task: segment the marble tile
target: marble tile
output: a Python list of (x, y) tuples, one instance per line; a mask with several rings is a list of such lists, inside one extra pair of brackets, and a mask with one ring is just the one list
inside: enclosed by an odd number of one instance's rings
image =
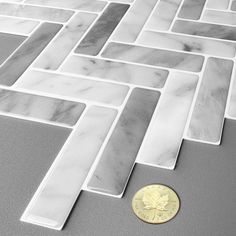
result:
[(59, 67), (66, 57), (85, 33), (91, 24), (93, 23), (97, 16), (96, 14), (79, 12), (75, 15), (67, 25), (61, 31), (55, 39), (39, 57), (34, 64), (34, 67), (46, 69), (55, 70)]
[(132, 93), (118, 121), (108, 142), (88, 183), (88, 189), (102, 193), (109, 194), (115, 196), (121, 196), (124, 190), (133, 167), (139, 149), (158, 101), (160, 94), (161, 93), (153, 91), (139, 88), (135, 88)]
[(30, 202), (22, 216), (21, 221), (35, 224), (54, 229), (61, 230), (78, 196), (81, 190), (83, 184), (99, 150), (111, 126), (116, 115), (116, 111), (111, 109), (99, 107), (91, 107), (85, 114), (80, 124), (71, 134), (68, 141), (58, 155)]
[(116, 41), (120, 41), (130, 43), (134, 42), (138, 36), (152, 11), (158, 0), (144, 0), (146, 1), (140, 0), (136, 0), (133, 4), (128, 12), (121, 22), (117, 29), (114, 33), (112, 37), (112, 40)]
[(202, 71), (201, 70), (204, 59), (204, 57), (187, 53), (183, 53), (159, 49), (155, 49), (146, 47), (136, 46), (127, 44), (115, 43), (110, 43), (106, 48), (102, 54), (103, 57), (107, 58), (123, 60), (125, 61), (139, 63), (148, 65), (159, 66), (181, 70), (196, 72)]
[(171, 72), (166, 84), (164, 93), (161, 95), (159, 103), (154, 114), (145, 138), (141, 147), (137, 158), (137, 162), (148, 165), (162, 167), (160, 168), (174, 169), (183, 138), (184, 131), (191, 106), (198, 82), (198, 76), (177, 72)]
[(103, 13), (80, 43), (74, 52), (78, 53), (90, 55), (97, 55), (100, 51), (120, 21), (126, 12), (128, 10), (129, 6), (128, 4), (114, 3), (110, 3)]
[(228, 7), (230, 3), (230, 0), (207, 0), (206, 5), (207, 8), (214, 9), (226, 10)]
[(78, 75), (83, 75), (96, 78), (97, 79), (109, 80), (118, 82), (144, 86), (148, 87), (157, 88), (161, 88), (163, 87), (168, 76), (168, 71), (166, 70), (155, 68), (145, 66), (119, 62), (97, 58), (78, 56), (71, 56), (63, 65), (59, 70), (63, 72), (67, 72)]
[(0, 32), (0, 66), (14, 51), (18, 47), (19, 47), (22, 42), (26, 39), (26, 37), (18, 35), (9, 34)]
[(215, 144), (219, 144), (221, 140), (221, 135), (223, 126), (225, 110), (230, 82), (233, 64), (233, 61), (229, 60), (222, 59), (216, 58), (209, 58), (207, 62), (200, 87), (194, 107), (189, 126), (187, 133), (187, 138), (194, 140)]
[(88, 11), (95, 12), (99, 12), (103, 10), (103, 9), (106, 5), (106, 1), (99, 0), (68, 0), (64, 1), (60, 0), (25, 0), (25, 3), (39, 5), (52, 7), (56, 7), (61, 8), (59, 7), (71, 9)]
[(197, 20), (200, 19), (204, 6), (206, 2), (206, 0), (184, 0), (184, 2), (182, 6), (178, 15), (178, 17), (182, 18), (187, 19)]
[(207, 54), (215, 56), (229, 57), (231, 58), (235, 56), (236, 50), (236, 44), (231, 42), (227, 42), (213, 39), (196, 37), (189, 36), (185, 35), (181, 35), (170, 33), (158, 32), (148, 31), (144, 31), (139, 38), (137, 42), (143, 45), (162, 48), (169, 49), (184, 51), (190, 52), (194, 52), (202, 54)]
[(64, 96), (68, 98), (76, 99), (75, 98), (89, 101), (97, 103), (102, 103), (107, 104), (113, 106), (118, 106), (122, 104), (129, 90), (129, 87), (122, 85), (105, 82), (92, 80), (85, 78), (68, 76), (61, 74), (43, 72), (31, 70), (26, 72), (13, 87), (17, 87), (34, 91), (46, 92), (46, 93)]
[(213, 10), (205, 10), (202, 17), (202, 20), (206, 22), (221, 24), (236, 25), (236, 13), (234, 12), (228, 12)]
[(146, 25), (146, 29), (158, 30), (162, 30), (164, 31), (169, 29), (176, 15), (178, 9), (182, 1), (183, 0), (167, 0), (169, 1), (164, 0), (160, 0), (155, 9), (153, 13), (149, 19)]
[(61, 28), (63, 26), (59, 24), (49, 23), (43, 23), (21, 46), (16, 50), (14, 54), (12, 54), (8, 61), (0, 68), (0, 84), (7, 85), (9, 86), (15, 83), (17, 80), (47, 45), (58, 32)]
[(174, 25), (172, 29), (175, 32), (192, 35), (194, 35), (212, 38), (213, 38), (236, 41), (236, 34), (235, 27), (227, 26), (222, 25), (205, 23), (195, 22), (191, 21), (177, 20)]
[(23, 19), (15, 18), (4, 16), (0, 16), (0, 31), (3, 31), (7, 33), (10, 33), (24, 35), (28, 36), (34, 29), (38, 26), (39, 22), (31, 20), (27, 20)]
[(72, 126), (76, 123), (83, 111), (85, 107), (85, 105), (81, 103), (69, 101), (53, 98), (18, 92), (4, 89), (0, 89), (0, 114), (18, 115), (23, 117), (46, 121), (61, 124)]
[(236, 1), (232, 1), (231, 9), (232, 11), (236, 11)]
[(44, 7), (27, 5), (10, 3), (0, 2), (0, 15), (5, 15), (19, 17), (29, 18), (41, 20), (59, 22), (66, 22), (72, 16), (74, 12), (73, 11), (60, 9)]
[(227, 118), (236, 119), (236, 71), (235, 71), (233, 76), (233, 80), (232, 84), (231, 93), (228, 104), (228, 108), (226, 112)]

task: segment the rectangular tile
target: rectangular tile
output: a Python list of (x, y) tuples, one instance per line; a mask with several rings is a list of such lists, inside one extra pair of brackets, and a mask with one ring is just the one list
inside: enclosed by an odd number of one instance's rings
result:
[(206, 5), (207, 8), (214, 9), (226, 10), (228, 7), (230, 3), (230, 0), (207, 0)]
[(21, 218), (21, 220), (29, 223), (35, 224), (54, 229), (61, 230), (78, 196), (81, 190), (83, 184), (99, 150), (111, 126), (116, 115), (116, 111), (111, 109), (99, 107), (91, 107), (86, 113), (80, 124), (73, 132), (57, 157), (40, 185), (26, 209)]
[(98, 79), (100, 78), (104, 80), (108, 80), (127, 83), (129, 84), (138, 85), (156, 88), (162, 88), (164, 85), (168, 75), (168, 71), (166, 70), (155, 68), (145, 66), (119, 62), (97, 58), (78, 56), (71, 56), (63, 65), (59, 70), (63, 72), (67, 72), (79, 75), (83, 75), (93, 77)]
[(75, 15), (67, 25), (61, 31), (55, 39), (50, 45), (40, 56), (36, 61), (33, 66), (36, 67), (46, 69), (55, 70), (59, 67), (66, 57), (85, 33), (91, 24), (93, 23), (97, 16), (96, 14), (79, 12)]
[(183, 0), (167, 0), (169, 1), (164, 0), (160, 0), (155, 9), (153, 13), (149, 19), (145, 27), (147, 28), (145, 29), (160, 30), (168, 30), (170, 27), (176, 15), (178, 9), (182, 1)]
[(20, 46), (20, 44), (27, 38), (24, 36), (16, 35), (5, 33), (1, 33), (0, 31), (0, 65), (13, 53), (16, 48)]
[(88, 183), (88, 189), (99, 192), (116, 196), (121, 196), (123, 192), (133, 167), (139, 149), (158, 101), (160, 94), (159, 92), (143, 89), (135, 88), (132, 93), (121, 115), (105, 148), (93, 173), (91, 178)]
[(233, 65), (233, 61), (216, 58), (209, 58), (205, 69), (200, 87), (194, 107), (189, 126), (187, 133), (187, 138), (199, 141), (215, 144), (219, 144), (220, 142), (224, 119), (225, 109), (228, 93)]
[(56, 7), (61, 8), (59, 7), (66, 8), (80, 10), (96, 12), (99, 12), (103, 10), (103, 9), (106, 5), (106, 1), (96, 0), (68, 0), (64, 1), (60, 0), (26, 0), (25, 3), (52, 7)]
[(138, 36), (142, 29), (153, 9), (158, 0), (144, 0), (146, 1), (140, 0), (136, 0), (131, 7), (124, 18), (123, 19), (115, 32), (112, 37), (112, 40), (116, 41), (120, 41), (130, 43), (134, 42)]
[(236, 11), (236, 1), (232, 1), (231, 9), (232, 11)]
[(220, 24), (236, 25), (236, 13), (234, 12), (228, 12), (212, 10), (205, 10), (203, 14), (202, 19), (203, 21), (215, 23)]
[(187, 19), (197, 20), (200, 19), (204, 6), (206, 2), (206, 0), (184, 0), (184, 2), (182, 6), (178, 15), (178, 17), (182, 18)]
[(113, 106), (118, 106), (122, 104), (129, 90), (129, 87), (122, 85), (92, 80), (85, 78), (68, 76), (61, 74), (33, 71), (32, 70), (26, 72), (18, 81), (15, 86), (16, 87), (27, 89), (34, 91), (46, 92), (46, 93), (59, 95), (68, 97), (74, 99), (76, 98), (89, 101), (107, 104)]
[(137, 158), (137, 162), (148, 165), (170, 169), (174, 169), (183, 138), (184, 130), (198, 82), (198, 76), (176, 72), (171, 72), (166, 84), (164, 93), (161, 95), (159, 103), (154, 114), (145, 138), (141, 147)]
[(130, 6), (127, 4), (114, 3), (110, 3), (103, 13), (96, 22), (84, 38), (80, 43), (74, 52), (78, 53), (90, 55), (97, 55), (100, 51), (122, 18)]
[(144, 31), (138, 39), (138, 43), (148, 46), (177, 50), (190, 52), (194, 52), (202, 54), (207, 54), (215, 56), (229, 57), (231, 58), (235, 56), (236, 52), (236, 45), (235, 43), (217, 40), (206, 38), (194, 37), (186, 35), (180, 35), (171, 33)]
[(35, 95), (19, 92), (2, 89), (0, 89), (0, 112), (6, 114), (23, 116), (23, 117), (52, 122), (60, 124), (63, 124), (71, 126), (75, 124), (79, 118), (83, 111), (85, 107), (85, 105), (81, 103), (69, 101), (47, 97)]
[(3, 31), (9, 33), (24, 35), (28, 35), (37, 27), (39, 23), (38, 21), (30, 20), (23, 19), (10, 17), (4, 16), (0, 16), (0, 31)]
[(156, 66), (160, 66), (164, 67), (171, 68), (188, 71), (197, 72), (201, 70), (204, 59), (204, 57), (187, 53), (183, 53), (159, 49), (155, 49), (146, 47), (136, 46), (127, 44), (115, 43), (110, 43), (106, 48), (102, 54), (102, 56), (107, 58), (116, 59), (144, 64)]
[(235, 71), (232, 79), (233, 79), (232, 83), (231, 94), (229, 99), (228, 106), (226, 113), (227, 117), (232, 119), (236, 119), (236, 71)]
[(177, 20), (174, 25), (172, 29), (175, 32), (186, 34), (201, 36), (206, 37), (221, 39), (228, 40), (236, 41), (236, 34), (235, 27), (227, 26), (222, 25), (205, 23), (195, 22), (191, 21)]
[(0, 84), (7, 85), (9, 86), (15, 83), (17, 80), (47, 45), (57, 33), (61, 29), (62, 25), (58, 24), (50, 23), (43, 23), (32, 35), (32, 36), (28, 38), (22, 46), (16, 50), (14, 54), (12, 54), (8, 61), (0, 68)]
[(19, 17), (29, 18), (42, 20), (49, 21), (62, 22), (66, 22), (72, 16), (74, 12), (73, 11), (60, 9), (43, 7), (27, 5), (20, 4), (16, 4), (0, 2), (0, 15), (5, 15)]

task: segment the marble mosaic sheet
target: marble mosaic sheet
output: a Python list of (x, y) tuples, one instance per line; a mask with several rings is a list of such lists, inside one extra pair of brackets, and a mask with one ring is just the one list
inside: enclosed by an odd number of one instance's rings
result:
[(114, 197), (121, 198), (123, 194), (135, 163), (173, 170), (175, 169), (182, 143), (184, 139), (215, 145), (220, 145), (225, 118), (236, 119), (236, 74), (235, 67), (236, 43), (236, 0), (91, 0), (8, 0), (0, 1), (0, 115), (14, 117), (74, 129), (46, 174), (23, 214), (20, 220), (58, 230), (62, 229), (81, 190), (89, 191)]

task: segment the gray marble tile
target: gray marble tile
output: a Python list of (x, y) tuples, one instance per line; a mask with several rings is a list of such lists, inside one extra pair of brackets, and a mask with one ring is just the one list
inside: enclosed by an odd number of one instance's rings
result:
[(46, 6), (56, 7), (61, 8), (59, 7), (66, 8), (80, 10), (90, 11), (95, 12), (101, 12), (106, 5), (106, 1), (98, 0), (68, 0), (64, 1), (60, 0), (26, 0), (25, 3)]
[(236, 43), (223, 41), (207, 38), (203, 38), (185, 35), (176, 34), (170, 33), (158, 32), (148, 31), (144, 31), (139, 38), (137, 42), (143, 45), (162, 48), (178, 50), (198, 53), (203, 54), (208, 54), (214, 56), (230, 57), (231, 58), (235, 56), (236, 50)]
[(190, 122), (187, 133), (187, 138), (194, 140), (215, 144), (219, 144), (221, 140), (221, 135), (223, 126), (225, 110), (227, 99), (231, 76), (233, 65), (233, 61), (229, 60), (222, 59), (216, 58), (209, 58), (206, 65), (202, 80), (196, 100)]
[(117, 59), (130, 62), (134, 62), (144, 64), (156, 66), (160, 66), (164, 67), (171, 68), (188, 71), (197, 72), (201, 71), (202, 65), (203, 65), (204, 57), (187, 53), (177, 52), (159, 49), (155, 49), (151, 48), (118, 43), (110, 43), (106, 48), (102, 54), (102, 56), (106, 58)]
[(115, 110), (107, 108), (92, 106), (87, 111), (83, 117), (79, 126), (73, 130), (69, 138), (58, 155), (30, 202), (20, 220), (30, 223), (58, 230), (61, 230), (79, 194), (82, 188), (83, 184), (92, 165), (111, 126), (117, 114)]
[(121, 196), (123, 192), (131, 172), (139, 149), (151, 119), (161, 93), (145, 89), (135, 88), (132, 93), (126, 105), (103, 152), (88, 184), (88, 189), (99, 192), (116, 196)]
[(72, 16), (74, 12), (69, 10), (65, 10), (61, 9), (44, 7), (27, 5), (19, 4), (14, 4), (10, 3), (0, 2), (0, 15), (5, 15), (19, 17), (36, 19), (48, 21), (62, 22), (66, 22)]
[(2, 89), (0, 89), (0, 113), (4, 114), (15, 115), (28, 118), (56, 123), (63, 124), (71, 126), (75, 124), (84, 110), (85, 106), (84, 104), (75, 102), (58, 99), (18, 92)]
[(138, 36), (152, 11), (158, 1), (159, 0), (136, 0), (132, 5), (130, 9), (126, 15), (122, 20), (116, 31), (112, 36), (112, 40), (116, 41), (120, 41), (130, 43), (134, 42)]
[(15, 53), (10, 56), (8, 61), (0, 68), (0, 84), (7, 85), (9, 86), (15, 83), (17, 80), (47, 45), (57, 33), (61, 29), (62, 25), (58, 24), (50, 23), (43, 23), (32, 35), (32, 36), (27, 39), (24, 44), (20, 45), (22, 46), (16, 50)]
[(229, 3), (230, 5), (230, 0), (207, 0), (206, 5), (207, 8), (214, 9), (224, 10), (228, 9)]
[(230, 100), (229, 98), (228, 108), (226, 112), (227, 116), (227, 118), (236, 119), (236, 72), (235, 70), (233, 77), (233, 81), (231, 91)]
[(74, 16), (66, 26), (66, 27), (61, 30), (61, 31), (50, 46), (47, 47), (41, 55), (37, 59), (33, 66), (34, 67), (46, 69), (55, 70), (59, 67), (66, 57), (71, 51), (77, 43), (83, 36), (91, 24), (93, 23), (97, 16), (97, 14), (79, 12)]
[(174, 25), (172, 29), (172, 31), (180, 33), (194, 35), (207, 37), (214, 38), (229, 40), (236, 41), (236, 32), (235, 27), (227, 26), (222, 25), (205, 23), (195, 22), (191, 21), (177, 20)]
[(0, 32), (0, 65), (13, 53), (16, 48), (20, 46), (20, 45), (26, 38), (25, 36), (15, 35), (11, 34), (3, 33)]
[(80, 43), (74, 52), (78, 53), (90, 55), (97, 55), (100, 51), (120, 21), (130, 6), (127, 4), (114, 3), (110, 3), (103, 13), (96, 22), (84, 38)]
[(232, 1), (231, 9), (232, 11), (236, 11), (236, 1)]
[(97, 58), (78, 56), (71, 56), (63, 65), (59, 70), (63, 72), (68, 72), (73, 74), (82, 75), (93, 77), (99, 79), (99, 78), (113, 81), (122, 82), (130, 84), (146, 86), (146, 87), (161, 88), (163, 87), (168, 76), (169, 72), (166, 70), (145, 66), (119, 62)]
[(201, 18), (200, 17), (202, 13), (204, 6), (206, 2), (206, 0), (184, 0), (184, 2), (178, 15), (178, 17), (179, 17), (187, 19), (197, 20)]

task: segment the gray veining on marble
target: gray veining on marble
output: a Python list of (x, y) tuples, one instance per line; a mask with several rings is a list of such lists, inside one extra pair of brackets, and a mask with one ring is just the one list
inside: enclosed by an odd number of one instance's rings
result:
[(206, 5), (207, 8), (214, 9), (226, 10), (228, 7), (230, 3), (230, 0), (207, 0)]
[(178, 17), (184, 18), (187, 19), (197, 20), (200, 19), (202, 11), (203, 11), (204, 6), (206, 2), (206, 0), (184, 0), (184, 2), (178, 15)]
[(93, 23), (97, 16), (96, 14), (79, 12), (75, 15), (67, 25), (66, 27), (61, 30), (61, 31), (50, 46), (40, 55), (34, 64), (34, 67), (46, 69), (55, 70), (59, 67), (66, 57), (85, 33), (91, 24)]
[(118, 106), (122, 104), (130, 88), (125, 85), (114, 84), (109, 82), (97, 81), (81, 77), (74, 77), (56, 73), (50, 73), (31, 70), (25, 73), (17, 82), (13, 87), (17, 87), (34, 91), (46, 92), (46, 93), (59, 95), (74, 99), (76, 98), (97, 103), (102, 103), (107, 104), (113, 106)]
[(115, 32), (112, 37), (112, 40), (116, 41), (120, 41), (130, 43), (134, 42), (138, 36), (149, 16), (152, 11), (158, 0), (136, 0), (129, 10), (126, 15), (122, 20), (120, 24)]
[(183, 0), (167, 0), (169, 1), (164, 0), (160, 0), (155, 8), (153, 13), (149, 19), (146, 25), (147, 30), (148, 29), (157, 30), (162, 30), (164, 31), (169, 29), (174, 19), (178, 9), (182, 1)]
[(0, 89), (0, 112), (6, 114), (15, 115), (19, 115), (25, 117), (29, 117), (41, 120), (46, 121), (72, 126), (76, 123), (83, 111), (86, 106), (82, 103), (69, 101), (53, 98), (24, 93), (18, 92), (2, 89)]
[(150, 124), (137, 158), (137, 162), (147, 165), (169, 169), (174, 169), (176, 164), (183, 137), (184, 131), (191, 106), (198, 82), (198, 76), (194, 75), (177, 72), (171, 72), (165, 87), (165, 92), (161, 96), (152, 120)]
[(0, 32), (0, 65), (13, 53), (16, 48), (20, 46), (20, 45), (26, 38), (25, 36), (15, 35), (11, 34), (3, 33)]
[(187, 133), (187, 138), (199, 141), (215, 144), (219, 144), (221, 140), (221, 135), (223, 126), (225, 110), (227, 99), (231, 76), (233, 65), (233, 61), (229, 60), (222, 59), (216, 58), (209, 58), (207, 62), (200, 87), (194, 107), (189, 126)]
[(114, 3), (110, 3), (101, 16), (100, 16), (96, 22), (87, 34), (79, 44), (75, 51), (77, 53), (85, 54), (90, 55), (97, 55), (100, 51), (120, 21), (130, 6), (127, 4)]
[(27, 5), (19, 4), (14, 4), (10, 3), (0, 2), (0, 15), (4, 15), (20, 17), (36, 19), (48, 21), (62, 22), (66, 22), (72, 16), (74, 12), (73, 11), (60, 9), (43, 7)]
[(201, 54), (208, 54), (214, 56), (230, 57), (231, 58), (235, 56), (236, 50), (236, 44), (232, 42), (228, 42), (207, 38), (203, 38), (177, 34), (160, 32), (144, 31), (139, 38), (137, 42), (144, 45), (169, 49), (200, 53)]
[(82, 75), (93, 77), (97, 79), (101, 78), (102, 79), (114, 81), (143, 86), (157, 88), (161, 88), (163, 87), (168, 76), (169, 72), (166, 70), (139, 65), (136, 65), (108, 60), (104, 60), (104, 59), (80, 56), (71, 56), (63, 65), (59, 70), (63, 72), (68, 72), (73, 74)]
[(25, 3), (52, 7), (56, 7), (61, 8), (59, 7), (66, 8), (80, 10), (96, 12), (99, 12), (103, 10), (103, 9), (106, 5), (106, 1), (98, 0), (64, 0), (66, 1), (58, 0), (26, 0)]
[(88, 183), (88, 189), (99, 192), (116, 196), (121, 196), (123, 192), (133, 167), (139, 149), (145, 134), (161, 93), (153, 91), (139, 88), (135, 88), (132, 92), (128, 101), (125, 107), (101, 156), (91, 178)]
[(80, 125), (72, 132), (68, 142), (64, 146), (61, 152), (59, 153), (52, 166), (49, 170), (22, 216), (21, 220), (26, 222), (35, 224), (54, 229), (61, 230), (78, 196), (81, 190), (83, 184), (100, 148), (116, 116), (116, 111), (112, 109), (92, 106), (86, 113), (82, 119)]
[(164, 67), (171, 68), (188, 71), (197, 72), (201, 71), (204, 59), (204, 57), (187, 53), (177, 52), (159, 49), (155, 49), (151, 48), (118, 43), (110, 43), (103, 52), (102, 56), (106, 58), (116, 59), (144, 64), (156, 66), (160, 66)]
[(179, 20), (177, 20), (174, 25), (172, 29), (175, 32), (192, 35), (202, 36), (207, 37), (221, 39), (236, 41), (236, 32), (235, 27), (227, 26), (222, 25), (205, 23), (189, 21)]
[(48, 44), (61, 28), (63, 26), (59, 24), (49, 23), (43, 23), (32, 35), (32, 36), (27, 39), (15, 52), (15, 53), (10, 56), (8, 62), (4, 63), (2, 67), (0, 67), (0, 84), (7, 85), (9, 86), (15, 83), (17, 80), (24, 72), (28, 67), (35, 59)]

